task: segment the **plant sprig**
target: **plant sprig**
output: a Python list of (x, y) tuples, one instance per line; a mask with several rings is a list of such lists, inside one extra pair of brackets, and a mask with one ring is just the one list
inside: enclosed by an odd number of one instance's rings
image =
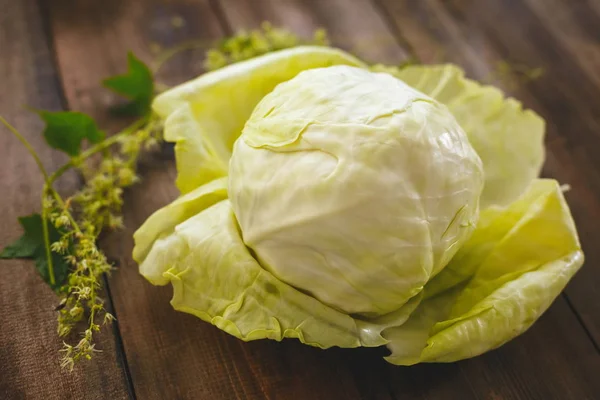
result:
[[(35, 161), (44, 179), (41, 213), (18, 219), (24, 229), (23, 236), (0, 252), (0, 258), (32, 258), (40, 275), (59, 295), (57, 334), (65, 338), (61, 365), (71, 370), (79, 359), (90, 359), (95, 351), (94, 335), (103, 325), (115, 319), (106, 309), (101, 295), (102, 275), (114, 269), (96, 243), (104, 229), (116, 229), (122, 226), (121, 210), (123, 190), (137, 182), (136, 165), (142, 150), (156, 147), (162, 136), (160, 120), (150, 114), (149, 106), (154, 88), (151, 71), (139, 60), (130, 53), (128, 74), (106, 79), (105, 85), (132, 100), (124, 109), (137, 112), (141, 117), (129, 127), (107, 139), (91, 117), (83, 113), (70, 111), (60, 112), (36, 111), (46, 124), (43, 135), (48, 145), (69, 155), (69, 161), (49, 175), (37, 153), (21, 133), (0, 116), (0, 122), (23, 143)], [(86, 179), (83, 188), (64, 200), (52, 185), (70, 169), (78, 169)], [(68, 338), (76, 326), (85, 319), (86, 323), (79, 339), (72, 343)], [(90, 166), (89, 159), (98, 154), (102, 157), (97, 167)], [(82, 152), (82, 143), (86, 139), (91, 146)]]
[[(78, 361), (92, 358), (96, 352), (95, 335), (104, 325), (113, 321), (114, 317), (106, 308), (102, 296), (102, 275), (111, 272), (114, 268), (96, 244), (103, 231), (122, 228), (123, 191), (139, 180), (136, 169), (141, 152), (157, 147), (162, 139), (162, 121), (151, 113), (150, 107), (157, 85), (149, 67), (130, 53), (128, 57), (128, 72), (103, 81), (104, 86), (128, 98), (130, 102), (115, 109), (119, 114), (138, 115), (139, 119), (123, 130), (107, 138), (92, 118), (84, 113), (71, 111), (55, 112), (33, 110), (46, 124), (42, 135), (49, 146), (68, 155), (70, 160), (50, 174), (46, 169), (38, 154), (25, 137), (1, 116), (0, 121), (26, 148), (36, 163), (44, 179), (41, 203), (41, 213), (19, 218), (24, 234), (0, 253), (0, 259), (32, 259), (41, 277), (59, 296), (57, 333), (64, 338), (61, 361), (61, 367), (72, 370)], [(205, 68), (210, 70), (270, 52), (303, 44), (328, 45), (327, 35), (324, 30), (317, 30), (311, 40), (305, 41), (288, 31), (263, 23), (261, 29), (237, 34), (222, 41), (206, 52)], [(81, 189), (64, 199), (54, 188), (54, 184), (68, 171), (77, 169), (86, 180)], [(165, 51), (153, 72), (175, 54), (193, 47), (198, 43), (187, 44)], [(74, 337), (74, 329), (83, 323), (79, 337)], [(86, 150), (81, 149), (84, 140), (90, 145)], [(90, 163), (91, 159), (99, 156), (100, 162)]]
[(325, 46), (329, 45), (327, 33), (324, 29), (317, 29), (314, 33), (312, 38), (308, 40), (304, 40), (286, 29), (274, 27), (268, 22), (262, 22), (260, 29), (256, 29), (249, 32), (241, 31), (231, 37), (224, 39), (214, 48), (207, 51), (204, 66), (209, 71), (215, 70), (230, 64), (248, 59), (271, 52), (304, 44)]
[[(58, 319), (58, 334), (66, 337), (83, 317), (85, 309), (89, 311), (88, 324), (79, 342), (74, 346), (65, 343), (62, 365), (71, 368), (79, 358), (90, 358), (95, 350), (92, 339), (93, 333), (100, 330), (100, 319), (102, 324), (111, 323), (114, 318), (104, 307), (104, 300), (98, 296), (102, 283), (101, 276), (113, 269), (103, 252), (96, 247), (97, 239), (104, 229), (116, 230), (123, 226), (121, 211), (123, 203), (123, 190), (139, 181), (135, 168), (142, 149), (150, 149), (157, 146), (160, 139), (160, 123), (155, 119), (151, 119), (138, 129), (128, 129), (116, 136), (115, 144), (116, 150), (104, 157), (96, 171), (91, 175), (82, 189), (62, 203), (51, 198), (47, 199), (48, 206), (54, 212), (49, 216), (54, 226), (73, 228), (59, 240), (51, 244), (52, 251), (63, 254), (72, 268), (67, 282), (69, 289), (61, 303)], [(78, 216), (77, 221), (72, 217), (72, 213)], [(70, 234), (75, 237), (70, 244)], [(101, 151), (100, 146), (96, 151)]]

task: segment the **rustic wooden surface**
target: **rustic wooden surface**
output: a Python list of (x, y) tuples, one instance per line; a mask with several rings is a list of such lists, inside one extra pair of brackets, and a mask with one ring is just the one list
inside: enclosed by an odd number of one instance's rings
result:
[[(480, 79), (498, 78), (497, 69), (500, 61), (545, 68), (544, 77), (526, 84), (514, 73), (494, 81), (548, 120), (546, 174), (572, 186), (567, 196), (578, 226), (588, 261), (551, 308), (527, 333), (497, 350), (471, 360), (450, 364), (392, 367), (381, 359), (385, 349), (317, 350), (292, 341), (244, 343), (191, 316), (173, 311), (169, 304), (171, 289), (154, 287), (141, 278), (131, 257), (132, 233), (154, 210), (176, 197), (174, 162), (169, 151), (143, 163), (143, 182), (126, 195), (125, 231), (111, 235), (102, 245), (109, 256), (118, 261), (119, 270), (109, 278), (109, 297), (120, 322), (98, 339), (104, 353), (69, 374), (59, 370), (56, 352), (61, 346), (54, 333), (53, 295), (27, 262), (1, 261), (0, 291), (0, 398), (5, 399), (360, 399), (600, 399), (600, 166), (600, 0), (327, 0), (0, 0), (0, 74), (3, 90), (0, 99), (0, 114), (14, 123), (32, 141), (49, 167), (60, 165), (65, 160), (42, 145), (39, 120), (23, 109), (24, 104), (39, 108), (80, 110), (90, 113), (107, 129), (122, 125), (105, 111), (117, 100), (98, 85), (101, 78), (123, 71), (128, 49), (150, 62), (155, 48), (172, 46), (190, 39), (214, 40), (242, 28), (252, 28), (267, 20), (308, 36), (317, 27), (327, 28), (334, 43), (370, 61), (393, 63), (414, 57), (424, 62), (454, 62), (464, 67), (470, 76)], [(1, 218), (4, 224), (0, 239), (2, 247), (20, 234), (15, 216), (37, 211), (42, 179), (21, 145), (2, 129), (0, 166)], [(202, 50), (185, 52), (171, 61), (161, 76), (164, 82), (177, 83), (201, 72)], [(78, 185), (75, 176), (68, 176), (60, 189), (68, 192)]]

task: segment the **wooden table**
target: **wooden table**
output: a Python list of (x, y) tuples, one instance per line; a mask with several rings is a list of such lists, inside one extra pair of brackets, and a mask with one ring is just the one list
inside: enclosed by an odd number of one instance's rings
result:
[[(461, 363), (396, 367), (383, 362), (384, 349), (320, 350), (304, 346), (293, 340), (244, 343), (191, 316), (173, 311), (169, 304), (171, 289), (153, 287), (140, 276), (131, 257), (132, 233), (152, 212), (176, 197), (172, 153), (143, 164), (143, 182), (126, 194), (125, 231), (113, 234), (101, 245), (108, 255), (117, 261), (119, 268), (108, 280), (107, 298), (119, 321), (112, 329), (106, 329), (97, 342), (103, 353), (70, 374), (59, 369), (57, 351), (61, 344), (55, 333), (54, 294), (40, 279), (29, 262), (3, 261), (0, 270), (0, 398), (5, 399), (370, 399), (600, 399), (600, 0), (320, 0), (0, 0), (0, 113), (23, 131), (52, 169), (66, 160), (41, 142), (41, 122), (22, 105), (54, 110), (69, 109), (90, 113), (108, 130), (123, 124), (109, 115), (106, 108), (116, 100), (98, 84), (102, 78), (125, 71), (127, 49), (150, 61), (153, 48), (172, 46), (193, 38), (215, 40), (241, 28), (257, 27), (264, 19), (307, 36), (317, 27), (327, 28), (334, 43), (371, 61), (396, 63), (413, 56), (423, 62), (452, 62), (462, 65), (470, 76), (482, 80), (496, 75), (499, 61), (545, 68), (543, 78), (524, 83), (517, 73), (504, 74), (498, 83), (547, 119), (547, 160), (544, 173), (572, 186), (567, 194), (587, 257), (586, 264), (548, 311), (526, 334), (495, 351)], [(42, 180), (24, 148), (3, 129), (0, 136), (1, 247), (20, 235), (16, 217), (38, 211)], [(201, 72), (202, 51), (190, 51), (175, 58), (162, 76), (162, 81), (178, 83)], [(79, 185), (74, 174), (61, 183), (66, 193)]]

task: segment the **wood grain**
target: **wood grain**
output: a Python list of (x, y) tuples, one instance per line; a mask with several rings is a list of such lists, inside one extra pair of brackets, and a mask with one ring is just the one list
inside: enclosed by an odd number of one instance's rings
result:
[[(62, 344), (56, 333), (56, 315), (53, 309), (59, 300), (37, 274), (31, 261), (2, 261), (0, 263), (2, 274), (0, 281), (0, 317), (2, 324), (0, 331), (0, 398), (13, 400), (20, 399), (63, 399), (67, 398), (106, 399), (127, 399), (127, 390), (123, 372), (116, 358), (114, 339), (111, 330), (107, 330), (97, 338), (97, 346), (104, 351), (93, 363), (84, 363), (72, 374), (60, 368), (58, 351)], [(0, 74), (2, 78), (3, 94), (0, 98), (0, 112), (22, 132), (39, 153), (47, 168), (55, 168), (65, 162), (66, 158), (45, 146), (41, 134), (42, 124), (34, 114), (25, 110), (24, 105), (43, 109), (60, 110), (63, 106), (55, 68), (42, 25), (40, 10), (34, 1), (26, 0), (20, 1), (0, 0)], [(0, 127), (0, 146), (3, 150), (0, 159), (0, 183), (1, 200), (0, 217), (4, 225), (0, 235), (0, 246), (3, 247), (17, 238), (22, 233), (15, 217), (39, 211), (43, 178), (25, 149), (4, 127)], [(69, 191), (76, 183), (74, 175), (70, 175), (61, 184), (61, 190)]]
[[(486, 34), (493, 38), (508, 56), (521, 62), (542, 64), (546, 69), (545, 79), (531, 83), (530, 92), (539, 100), (543, 107), (541, 113), (547, 119), (549, 128), (563, 140), (560, 148), (551, 147), (552, 153), (545, 166), (545, 173), (571, 185), (572, 189), (567, 195), (581, 238), (586, 257), (586, 265), (575, 277), (566, 290), (567, 296), (596, 343), (596, 347), (600, 349), (600, 302), (589, 300), (600, 298), (600, 249), (597, 245), (600, 241), (600, 227), (596, 222), (600, 216), (600, 162), (596, 149), (600, 148), (600, 115), (598, 111), (598, 98), (600, 91), (600, 15), (580, 1), (570, 3), (569, 7), (554, 1), (541, 4), (537, 1), (528, 0), (514, 5), (517, 17), (511, 17), (517, 28), (507, 35), (487, 26)], [(489, 21), (493, 13), (504, 21), (510, 17), (499, 2), (492, 2), (484, 17)], [(526, 32), (529, 39), (525, 42), (515, 40)], [(474, 18), (465, 13), (465, 17), (474, 22)], [(484, 18), (478, 16), (477, 21), (484, 22)]]
[[(119, 100), (98, 85), (102, 78), (124, 71), (128, 49), (148, 61), (155, 50), (193, 39), (213, 40), (232, 30), (252, 28), (267, 20), (307, 36), (317, 27), (327, 27), (333, 43), (371, 61), (397, 63), (413, 55), (426, 62), (450, 61), (463, 65), (471, 77), (487, 79), (496, 72), (497, 62), (505, 59), (547, 68), (545, 79), (514, 87), (520, 81), (511, 74), (498, 82), (549, 120), (547, 174), (572, 185), (569, 197), (588, 257), (587, 265), (568, 288), (568, 299), (560, 298), (529, 332), (499, 349), (474, 359), (452, 364), (420, 365), (408, 368), (391, 366), (382, 359), (386, 349), (318, 350), (291, 340), (244, 343), (190, 315), (174, 311), (169, 304), (172, 289), (155, 287), (141, 279), (131, 258), (132, 234), (151, 213), (176, 197), (174, 164), (169, 149), (142, 164), (143, 182), (126, 195), (125, 231), (110, 235), (101, 246), (120, 265), (109, 281), (131, 382), (138, 399), (544, 399), (595, 399), (600, 391), (600, 357), (588, 335), (598, 338), (598, 265), (600, 254), (592, 245), (600, 240), (600, 230), (593, 221), (600, 215), (600, 159), (593, 154), (598, 144), (598, 89), (593, 72), (597, 66), (597, 2), (578, 2), (576, 7), (556, 1), (552, 9), (535, 0), (438, 1), (346, 0), (123, 0), (43, 0), (58, 68), (57, 77), (40, 24), (40, 13), (32, 1), (10, 2), (8, 15), (0, 2), (0, 76), (10, 76), (9, 92), (22, 96), (20, 101), (47, 108), (61, 108), (58, 81), (62, 83), (67, 107), (91, 113), (108, 130), (125, 124), (106, 111)], [(26, 263), (11, 263), (10, 280), (0, 281), (0, 314), (22, 318), (0, 331), (0, 364), (15, 363), (20, 371), (8, 378), (0, 374), (0, 394), (13, 398), (39, 397), (40, 390), (54, 383), (50, 398), (121, 398), (126, 396), (125, 383), (111, 340), (103, 340), (106, 352), (72, 379), (35, 362), (35, 356), (18, 351), (38, 337), (53, 337), (54, 315), (42, 324), (37, 323), (44, 310), (30, 308), (29, 296), (44, 296), (48, 303), (52, 296), (30, 268), (23, 271), (16, 269)], [(5, 243), (17, 233), (14, 215), (36, 210), (40, 179), (11, 140), (2, 139), (11, 156), (2, 159), (5, 171), (23, 170), (26, 175), (1, 174), (0, 183), (8, 194), (2, 211), (11, 225), (0, 237)], [(160, 78), (170, 84), (185, 80), (200, 73), (203, 50), (183, 53), (168, 64)], [(37, 132), (40, 126), (18, 110), (15, 99), (0, 98), (0, 109), (24, 129)], [(49, 358), (55, 354), (39, 339), (35, 347)], [(29, 327), (25, 336), (13, 340), (21, 325)], [(48, 153), (43, 153), (48, 162), (61, 163)], [(561, 29), (570, 33), (568, 40), (560, 35)]]

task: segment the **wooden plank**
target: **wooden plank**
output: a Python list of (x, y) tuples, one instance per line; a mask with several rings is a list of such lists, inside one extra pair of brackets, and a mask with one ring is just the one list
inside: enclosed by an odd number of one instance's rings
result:
[[(68, 104), (75, 109), (88, 113), (106, 124), (114, 124), (116, 120), (109, 110), (119, 99), (101, 86), (101, 82), (105, 77), (125, 72), (127, 52), (132, 51), (139, 57), (147, 61), (153, 60), (155, 53), (161, 49), (169, 48), (190, 39), (206, 39), (208, 44), (219, 36), (220, 29), (207, 1), (162, 0), (148, 0), (132, 2), (109, 0), (101, 2), (58, 0), (47, 4), (59, 70)], [(200, 50), (184, 52), (165, 65), (160, 76), (167, 83), (174, 84), (198, 75), (201, 71), (204, 52)]]
[[(56, 399), (75, 398), (98, 399), (127, 399), (126, 380), (117, 360), (112, 330), (108, 329), (97, 338), (97, 346), (104, 351), (94, 362), (80, 364), (72, 374), (60, 368), (58, 351), (62, 344), (56, 333), (56, 315), (53, 309), (58, 302), (57, 297), (36, 273), (32, 262), (1, 260), (0, 265), (2, 276), (0, 283), (0, 313), (2, 324), (0, 331), (0, 399)], [(66, 162), (66, 158), (46, 146), (41, 135), (42, 124), (35, 115), (25, 110), (24, 105), (42, 109), (60, 110), (63, 106), (56, 71), (43, 29), (42, 15), (35, 0), (0, 0), (0, 74), (2, 78), (3, 94), (0, 98), (0, 113), (17, 127), (36, 149), (47, 168), (53, 169)], [(40, 211), (40, 199), (43, 179), (24, 147), (5, 128), (1, 127), (0, 146), (3, 150), (0, 160), (0, 184), (1, 198), (0, 217), (3, 222), (0, 243), (2, 247), (15, 240), (22, 233), (15, 217)], [(68, 191), (74, 188), (76, 176), (70, 175), (61, 183), (61, 189)]]
[[(597, 339), (597, 319), (600, 314), (596, 301), (598, 276), (597, 264), (598, 250), (592, 243), (598, 243), (600, 231), (594, 221), (599, 212), (598, 169), (598, 158), (593, 155), (599, 140), (593, 129), (597, 123), (592, 110), (598, 106), (597, 96), (593, 96), (593, 83), (585, 78), (585, 73), (578, 64), (557, 55), (558, 46), (547, 33), (547, 27), (533, 16), (520, 2), (489, 1), (479, 2), (456, 1), (449, 3), (439, 1), (401, 2), (381, 0), (382, 11), (387, 14), (408, 43), (427, 61), (451, 61), (463, 65), (472, 76), (483, 78), (490, 72), (495, 72), (498, 61), (507, 60), (512, 63), (522, 63), (533, 67), (542, 66), (547, 70), (544, 78), (512, 89), (514, 94), (545, 117), (548, 122), (547, 161), (543, 174), (571, 184), (572, 189), (567, 196), (577, 223), (587, 258), (586, 265), (567, 288), (570, 302), (561, 297), (527, 334), (492, 354), (462, 363), (471, 381), (479, 373), (489, 374), (492, 366), (486, 362), (496, 356), (508, 360), (515, 355), (522, 360), (515, 369), (531, 386), (532, 393), (547, 393), (550, 398), (591, 398), (600, 391), (593, 377), (599, 361), (596, 346), (587, 335), (589, 330)], [(441, 60), (427, 59), (438, 48), (451, 48)], [(574, 316), (569, 310), (569, 303), (575, 305), (578, 315)], [(475, 389), (489, 387), (489, 382), (481, 381)], [(417, 16), (420, 23), (410, 23), (410, 16)], [(515, 390), (514, 395), (523, 394), (524, 386)], [(577, 323), (579, 317), (585, 321), (585, 327)], [(473, 53), (480, 55), (473, 66)], [(505, 375), (505, 370), (496, 369), (496, 374)], [(551, 13), (556, 8), (544, 7)], [(581, 92), (581, 100), (573, 101)], [(553, 385), (553, 392), (544, 391)], [(550, 356), (557, 362), (548, 362)], [(581, 390), (578, 395), (573, 389)], [(561, 14), (561, 19), (569, 16)], [(538, 346), (539, 352), (533, 351)]]

